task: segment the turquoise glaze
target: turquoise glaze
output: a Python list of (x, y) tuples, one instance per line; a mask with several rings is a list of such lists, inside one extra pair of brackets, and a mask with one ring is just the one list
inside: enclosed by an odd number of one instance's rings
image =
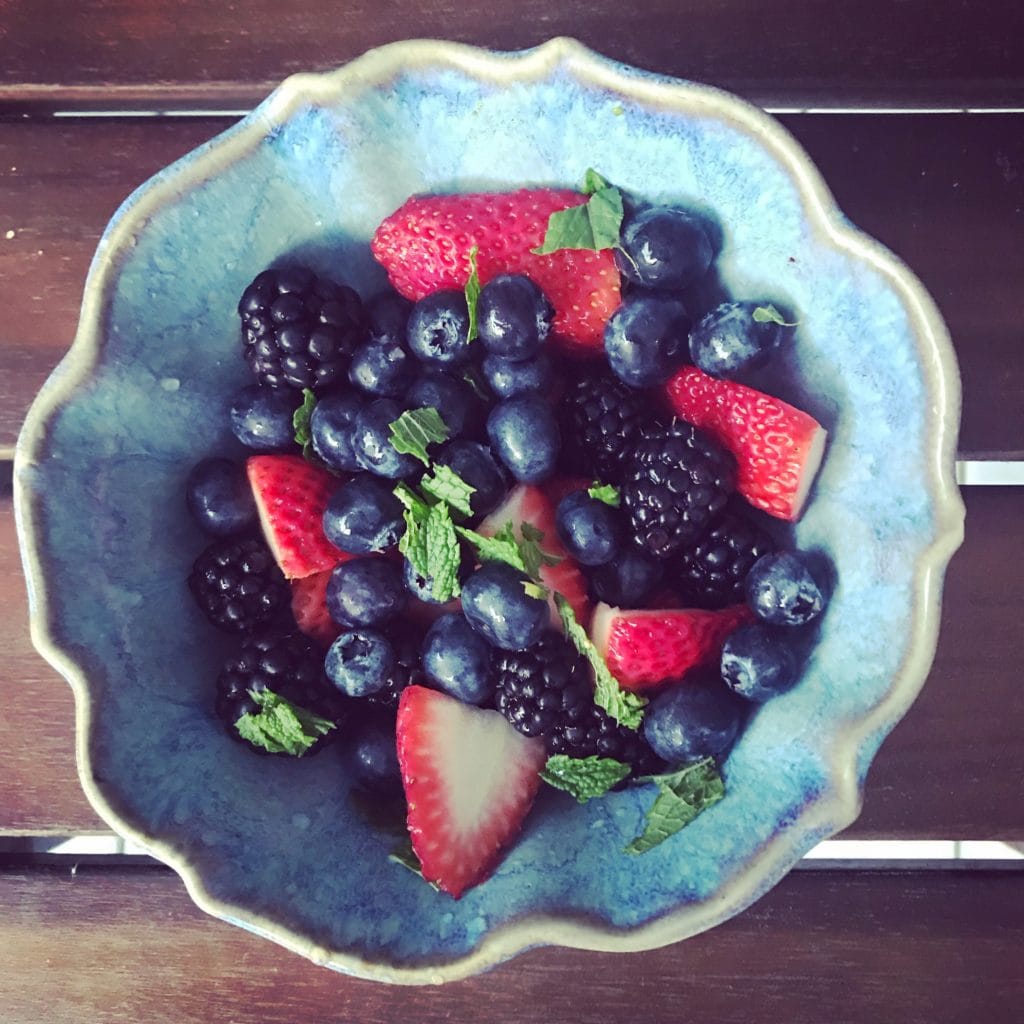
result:
[[(438, 42), (399, 44), (375, 51), (332, 75), (292, 78), (240, 124), (161, 172), (125, 202), (101, 242), (88, 280), (78, 339), (34, 405), (17, 449), (17, 506), (38, 646), (76, 687), (82, 784), (107, 822), (176, 868), (202, 907), (342, 971), (398, 982), (441, 981), (471, 973), (533, 944), (558, 943), (604, 949), (639, 949), (678, 940), (734, 914), (774, 883), (805, 851), (855, 818), (864, 775), (879, 743), (914, 698), (933, 655), (942, 572), (961, 536), (962, 508), (951, 477), (960, 399), (956, 369), (941, 318), (915, 279), (894, 257), (845, 223), (806, 156), (777, 123), (731, 96), (616, 65), (564, 39), (531, 52), (498, 55)], [(289, 253), (368, 292), (384, 282), (366, 247), (375, 225), (413, 193), (576, 184), (590, 165), (638, 197), (699, 207), (721, 226), (720, 280), (735, 297), (771, 297), (800, 317), (793, 350), (773, 382), (777, 392), (818, 415), (831, 430), (827, 459), (796, 535), (799, 545), (828, 554), (839, 580), (814, 654), (799, 687), (760, 710), (725, 766), (728, 797), (676, 837), (639, 859), (620, 852), (639, 829), (653, 792), (635, 788), (583, 806), (545, 791), (519, 840), (492, 879), (454, 902), (386, 859), (393, 840), (365, 826), (348, 801), (344, 765), (336, 749), (304, 762), (258, 758), (225, 738), (211, 708), (211, 688), (225, 644), (192, 607), (184, 576), (204, 541), (187, 516), (181, 490), (189, 466), (212, 451), (241, 456), (228, 429), (225, 396), (248, 380), (238, 345), (237, 297), (259, 269)]]

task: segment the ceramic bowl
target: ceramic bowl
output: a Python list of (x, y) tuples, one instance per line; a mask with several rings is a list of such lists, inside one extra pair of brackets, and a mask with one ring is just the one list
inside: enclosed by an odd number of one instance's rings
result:
[[(175, 869), (200, 907), (339, 971), (392, 982), (436, 982), (466, 976), (540, 943), (623, 951), (674, 943), (733, 916), (772, 886), (811, 847), (855, 820), (866, 772), (882, 740), (918, 694), (934, 654), (943, 568), (962, 537), (962, 509), (952, 472), (959, 413), (958, 375), (946, 329), (923, 287), (895, 257), (846, 222), (807, 156), (776, 121), (728, 94), (619, 65), (559, 38), (530, 52), (494, 53), (438, 42), (404, 42), (373, 51), (331, 74), (292, 77), (239, 124), (159, 173), (125, 201), (103, 236), (88, 276), (78, 337), (31, 410), (17, 449), (17, 510), (38, 649), (71, 681), (77, 697), (79, 773), (92, 804), (112, 827)], [(190, 602), (183, 578), (203, 542), (185, 512), (181, 484), (191, 464), (211, 451), (239, 455), (227, 425), (224, 396), (248, 378), (238, 350), (236, 298), (258, 270), (288, 252), (348, 278), (365, 294), (384, 282), (366, 247), (375, 225), (413, 193), (575, 184), (589, 166), (636, 195), (700, 207), (722, 227), (719, 279), (734, 296), (771, 296), (798, 312), (801, 323), (779, 378), (779, 392), (816, 414), (830, 428), (830, 449), (795, 541), (832, 559), (838, 583), (801, 685), (759, 711), (725, 765), (728, 796), (673, 839), (638, 859), (620, 851), (639, 830), (652, 793), (636, 788), (581, 806), (553, 791), (538, 803), (519, 840), (493, 877), (455, 902), (386, 859), (393, 839), (374, 831), (352, 810), (339, 758), (259, 759), (226, 739), (211, 710), (211, 686), (224, 650)]]

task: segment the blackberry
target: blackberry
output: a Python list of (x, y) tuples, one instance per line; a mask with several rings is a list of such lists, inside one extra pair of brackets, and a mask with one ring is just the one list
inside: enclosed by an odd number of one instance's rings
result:
[(627, 460), (622, 502), (629, 516), (637, 542), (652, 555), (665, 557), (694, 542), (711, 521), (722, 512), (735, 480), (735, 464), (732, 456), (701, 431), (682, 421), (675, 421), (669, 426), (647, 434), (635, 446)]
[(365, 698), (368, 702), (385, 707), (393, 711), (397, 710), (399, 700), (402, 692), (407, 686), (415, 684), (427, 684), (421, 667), (420, 650), (423, 639), (422, 631), (412, 628), (388, 627), (387, 634), (392, 644), (395, 657), (395, 664), (384, 685), (380, 690)]
[(314, 641), (300, 633), (270, 633), (265, 635), (246, 637), (238, 651), (227, 659), (216, 681), (215, 711), (232, 737), (244, 743), (234, 725), (244, 714), (257, 714), (260, 709), (248, 692), (269, 690), (297, 706), (335, 722), (339, 729), (318, 740), (310, 749), (310, 753), (322, 747), (328, 738), (336, 735), (349, 716), (350, 701), (327, 682), (323, 669), (323, 653)]
[(238, 305), (242, 331), (243, 351), (249, 366), (261, 383), (274, 388), (286, 387), (324, 391), (334, 384), (346, 380), (352, 353), (368, 337), (368, 321), (361, 301), (354, 289), (320, 278), (306, 267), (289, 267), (261, 272), (245, 290)]
[(291, 592), (270, 551), (262, 540), (254, 536), (215, 541), (198, 556), (188, 579), (188, 585), (197, 603), (214, 626), (231, 633), (246, 633), (275, 622), (286, 621), (291, 602)]
[(562, 754), (577, 758), (593, 756), (616, 759), (631, 766), (631, 776), (636, 777), (657, 773), (666, 769), (663, 761), (653, 752), (640, 732), (620, 725), (602, 709), (589, 703), (582, 714), (574, 720), (560, 722), (546, 737), (549, 754)]
[(632, 389), (609, 373), (582, 376), (564, 395), (560, 408), (564, 469), (570, 474), (597, 478), (608, 483), (620, 483), (623, 476), (624, 461), (633, 447), (647, 431), (657, 428), (656, 403), (649, 393)]
[(592, 690), (586, 664), (571, 645), (559, 634), (548, 630), (539, 641), (527, 650), (498, 652), (495, 663), (496, 681), (496, 707), (517, 730), (527, 736), (549, 736), (556, 728), (569, 727), (584, 719), (593, 705)]
[(698, 539), (694, 546), (682, 551), (676, 564), (675, 584), (681, 598), (690, 606), (717, 609), (745, 601), (745, 582), (748, 572), (758, 558), (775, 550), (775, 542), (769, 534), (745, 517), (734, 506), (728, 506)]

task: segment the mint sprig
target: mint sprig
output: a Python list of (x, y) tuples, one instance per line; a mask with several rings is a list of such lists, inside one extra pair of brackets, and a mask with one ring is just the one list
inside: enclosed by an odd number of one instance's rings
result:
[(389, 424), (392, 445), (397, 452), (412, 455), (427, 467), (430, 463), (426, 448), (433, 443), (442, 443), (449, 438), (449, 429), (435, 407), (426, 407), (404, 411), (399, 418)]
[(575, 758), (565, 755), (557, 754), (550, 756), (540, 774), (542, 779), (551, 786), (566, 791), (581, 804), (593, 798), (600, 797), (630, 774), (630, 766), (615, 759), (592, 756), (584, 758)]
[(254, 746), (272, 753), (282, 753), (299, 758), (310, 749), (317, 740), (335, 728), (335, 723), (289, 701), (270, 690), (250, 690), (249, 695), (260, 709), (256, 714), (248, 713), (238, 719), (235, 726), (240, 736)]
[(314, 392), (307, 388), (302, 391), (303, 402), (293, 413), (292, 421), (295, 443), (304, 449), (311, 444), (311, 436), (310, 421), (317, 402)]
[(430, 583), (432, 596), (440, 603), (445, 603), (461, 593), (459, 581), (460, 547), (448, 505), (443, 500), (432, 506), (421, 500), (404, 484), (399, 484), (394, 493), (406, 507), (403, 513), (406, 529), (399, 541), (399, 551), (406, 557), (415, 573)]
[(626, 846), (624, 852), (635, 855), (645, 853), (681, 830), (705, 810), (721, 800), (725, 794), (724, 783), (712, 758), (706, 758), (668, 774), (644, 777), (637, 781), (657, 784), (659, 791), (654, 803), (645, 815), (645, 831)]
[(514, 534), (513, 524), (509, 521), (492, 537), (488, 537), (467, 528), (456, 526), (457, 534), (474, 546), (480, 562), (496, 561), (506, 563), (521, 572), (526, 572), (526, 568), (521, 552), (519, 543)]
[(592, 193), (586, 203), (553, 212), (550, 216), (542, 246), (531, 250), (535, 254), (543, 255), (564, 249), (575, 249), (595, 251), (614, 248), (619, 245), (619, 235), (624, 213), (622, 195), (616, 187), (605, 186)]
[(798, 326), (798, 321), (788, 323), (778, 309), (772, 303), (764, 306), (759, 306), (754, 309), (752, 315), (753, 320), (758, 323), (774, 323), (781, 326), (790, 327)]
[(540, 547), (545, 535), (543, 531), (524, 521), (520, 526), (520, 532), (521, 538), (519, 542), (520, 552), (524, 566), (524, 570), (531, 578), (538, 579), (542, 567), (556, 565), (562, 561), (561, 557), (550, 555)]
[(595, 680), (594, 702), (624, 727), (637, 730), (643, 720), (643, 708), (649, 703), (646, 699), (622, 689), (584, 629), (578, 622), (571, 606), (563, 595), (556, 593), (554, 598), (557, 609), (562, 620), (566, 635), (576, 648), (591, 664)]
[(619, 490), (612, 485), (607, 484), (603, 485), (596, 481), (586, 490), (589, 496), (610, 506), (616, 508), (620, 507), (621, 503), (621, 496)]
[(478, 272), (477, 257), (479, 250), (477, 246), (473, 246), (469, 252), (468, 260), (470, 268), (470, 272), (464, 290), (468, 313), (468, 319), (467, 342), (473, 342), (478, 336), (477, 306), (481, 288)]
[(582, 188), (583, 193), (589, 196), (605, 188), (611, 187), (611, 183), (595, 170), (592, 168), (588, 168), (584, 176)]
[(435, 463), (419, 482), (421, 490), (444, 502), (467, 517), (472, 514), (470, 499), (476, 489), (465, 481), (450, 467)]

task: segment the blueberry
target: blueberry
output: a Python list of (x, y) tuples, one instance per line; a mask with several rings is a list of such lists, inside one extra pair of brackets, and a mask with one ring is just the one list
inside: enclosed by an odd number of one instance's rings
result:
[(721, 678), (733, 692), (754, 702), (761, 703), (792, 688), (797, 681), (799, 673), (798, 661), (791, 642), (777, 630), (759, 623), (752, 623), (741, 627), (728, 636), (724, 645), (721, 660)]
[(394, 291), (385, 291), (374, 296), (367, 302), (365, 307), (369, 326), (368, 333), (370, 340), (381, 343), (405, 343), (407, 326), (413, 303)]
[(636, 546), (629, 545), (607, 564), (595, 568), (589, 576), (590, 587), (596, 600), (603, 601), (613, 606), (627, 608), (641, 608), (652, 595), (662, 580), (663, 572), (663, 563)]
[(403, 411), (402, 407), (392, 399), (378, 399), (367, 406), (356, 416), (352, 431), (352, 449), (358, 463), (365, 469), (377, 475), (393, 479), (403, 478), (411, 475), (421, 468), (420, 463), (411, 455), (400, 453), (395, 449), (391, 441), (390, 424), (399, 418)]
[(686, 360), (690, 320), (681, 301), (663, 295), (643, 294), (629, 297), (619, 306), (606, 325), (604, 335), (604, 347), (611, 368), (618, 378), (633, 388), (652, 387), (664, 383), (675, 369)]
[(207, 458), (195, 464), (186, 481), (186, 499), (189, 510), (200, 527), (211, 536), (225, 537), (242, 532), (255, 526), (257, 522), (257, 510), (244, 467), (225, 459)]
[(352, 697), (363, 697), (380, 692), (395, 664), (394, 652), (390, 643), (381, 632), (371, 629), (359, 629), (343, 633), (334, 640), (326, 654), (324, 666), (328, 678), (339, 690)]
[(764, 555), (751, 567), (746, 580), (747, 603), (761, 620), (776, 625), (798, 626), (810, 622), (820, 614), (826, 603), (822, 592), (811, 573), (805, 558), (801, 553), (784, 551)]
[(407, 344), (412, 353), (425, 362), (444, 367), (454, 367), (466, 362), (471, 354), (468, 340), (469, 320), (465, 296), (461, 291), (443, 290), (431, 294), (416, 303), (409, 318), (407, 330)]
[(545, 401), (534, 393), (500, 402), (492, 409), (487, 422), (487, 431), (493, 450), (517, 480), (524, 483), (539, 483), (550, 477), (556, 467), (561, 441), (558, 423), (551, 409)]
[(537, 642), (550, 621), (547, 601), (528, 595), (526, 587), (530, 582), (526, 576), (505, 563), (489, 562), (477, 569), (466, 581), (462, 588), (462, 602), (464, 615), (474, 629), (494, 645), (504, 649), (523, 650)]
[(732, 378), (743, 372), (764, 366), (783, 341), (783, 326), (772, 322), (757, 323), (753, 317), (754, 310), (761, 304), (753, 302), (731, 302), (722, 304), (707, 314), (691, 332), (689, 343), (690, 356), (695, 365), (704, 372), (717, 378)]
[(733, 693), (717, 679), (701, 679), (672, 686), (653, 698), (645, 713), (643, 726), (644, 736), (656, 754), (671, 765), (678, 766), (709, 756), (721, 757), (732, 747), (744, 722), (748, 704)]
[(355, 785), (372, 793), (384, 796), (398, 796), (402, 788), (400, 767), (398, 762), (394, 715), (382, 709), (365, 708), (359, 717), (348, 740), (348, 747), (351, 759), (353, 781)]
[(403, 584), (399, 565), (390, 559), (372, 556), (358, 558), (339, 564), (332, 572), (326, 591), (326, 604), (329, 615), (338, 624), (358, 627), (383, 625), (400, 613), (406, 605), (408, 596)]
[(605, 564), (612, 560), (620, 548), (625, 530), (619, 513), (609, 505), (592, 497), (584, 489), (567, 494), (559, 503), (556, 510), (556, 532), (571, 557), (583, 566), (596, 566)]
[(413, 358), (399, 341), (378, 341), (370, 340), (359, 346), (352, 355), (348, 373), (350, 382), (364, 393), (388, 397), (397, 397), (403, 395), (413, 379), (416, 367)]
[(482, 369), (490, 387), (499, 398), (511, 398), (531, 392), (546, 393), (551, 388), (554, 377), (554, 367), (549, 355), (542, 351), (535, 357), (522, 361), (515, 361), (502, 356), (488, 355), (483, 360)]
[(230, 412), (231, 428), (236, 438), (246, 447), (263, 452), (275, 452), (288, 451), (295, 448), (293, 418), (295, 410), (301, 402), (301, 396), (291, 388), (274, 389), (255, 386), (250, 386), (241, 390), (233, 397)]
[(449, 613), (438, 618), (427, 633), (422, 650), (422, 663), (424, 672), (441, 689), (465, 703), (481, 705), (492, 697), (496, 681), (492, 671), (492, 651), (486, 640), (472, 628), (460, 613)]
[(524, 275), (498, 275), (484, 285), (479, 295), (477, 308), (478, 328), (480, 339), (491, 354), (514, 360), (525, 360), (534, 356), (549, 336), (554, 309), (538, 286)]
[(475, 489), (470, 498), (470, 507), (474, 517), (483, 517), (493, 511), (504, 499), (507, 490), (505, 475), (487, 446), (472, 441), (458, 440), (446, 443), (436, 454), (435, 461), (450, 468), (463, 480)]
[(317, 402), (310, 419), (310, 431), (313, 448), (317, 455), (330, 467), (347, 472), (358, 472), (361, 468), (352, 449), (352, 434), (356, 418), (365, 405), (363, 398), (352, 392), (324, 397)]
[(449, 430), (449, 437), (458, 437), (471, 429), (481, 414), (480, 402), (469, 385), (463, 380), (439, 370), (427, 370), (416, 379), (405, 394), (405, 405), (411, 409), (432, 407), (437, 410)]
[(638, 284), (659, 289), (683, 289), (694, 283), (707, 272), (713, 257), (712, 244), (704, 227), (698, 218), (681, 209), (666, 207), (651, 207), (627, 215), (621, 229), (621, 252), (616, 251), (616, 261), (621, 272), (630, 280)]
[(383, 553), (396, 544), (404, 529), (403, 507), (393, 493), (392, 486), (368, 473), (363, 473), (340, 485), (328, 502), (323, 517), (323, 529), (328, 541), (341, 550), (353, 554)]

